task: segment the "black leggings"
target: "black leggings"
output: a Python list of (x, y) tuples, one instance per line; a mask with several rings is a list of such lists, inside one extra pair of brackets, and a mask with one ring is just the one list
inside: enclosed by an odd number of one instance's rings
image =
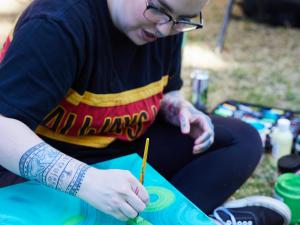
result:
[[(260, 160), (262, 153), (262, 146), (260, 138), (256, 130), (249, 125), (238, 120), (215, 117), (211, 117), (215, 130), (215, 142), (205, 153), (198, 155), (192, 155), (193, 139), (186, 135), (181, 134), (180, 129), (158, 119), (142, 138), (130, 143), (118, 141), (112, 144), (105, 150), (98, 151), (92, 150), (82, 150), (82, 152), (77, 153), (65, 151), (65, 153), (88, 163), (94, 163), (109, 159), (114, 157), (136, 152), (142, 156), (146, 137), (150, 138), (148, 162), (194, 203), (205, 212), (209, 213), (221, 204), (237, 190), (247, 179), (250, 176)], [(0, 167), (0, 186), (11, 184), (23, 180), (7, 172), (1, 171)], [(55, 148), (62, 149), (59, 145), (52, 143), (48, 140)]]
[[(249, 125), (238, 120), (232, 119), (226, 119), (218, 117), (212, 117), (215, 131), (215, 142), (206, 152), (200, 155), (192, 155), (193, 139), (186, 135), (182, 135), (178, 128), (162, 122), (156, 123), (149, 130), (145, 136), (149, 137), (151, 142), (151, 149), (149, 148), (148, 162), (156, 169), (187, 197), (206, 213), (210, 213), (217, 207), (225, 201), (245, 182), (255, 169), (261, 157), (263, 150), (260, 138), (256, 130)], [(144, 143), (144, 139), (137, 149), (143, 149)]]

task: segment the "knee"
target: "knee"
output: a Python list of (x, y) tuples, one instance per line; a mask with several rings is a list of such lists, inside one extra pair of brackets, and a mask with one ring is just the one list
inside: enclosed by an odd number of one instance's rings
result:
[[(253, 161), (253, 159), (258, 160), (260, 159), (263, 152), (262, 142), (259, 134), (255, 128), (248, 124), (240, 120), (231, 118), (226, 118), (214, 117), (213, 120), (215, 127), (215, 133), (216, 147), (228, 146), (232, 146), (236, 154), (240, 155), (242, 157), (250, 157)], [(221, 146), (216, 146), (220, 143)]]
[(237, 136), (236, 138), (240, 140), (239, 141), (250, 147), (255, 148), (257, 151), (262, 152), (263, 147), (262, 145), (262, 141), (260, 135), (256, 129), (252, 126), (249, 124), (239, 120), (236, 122), (239, 123), (238, 129)]
[(244, 155), (250, 159), (248, 160), (254, 160), (256, 164), (258, 163), (263, 153), (263, 147), (261, 138), (257, 130), (249, 124), (239, 120), (235, 120), (236, 128), (235, 134), (234, 135), (234, 139), (239, 148), (243, 155)]

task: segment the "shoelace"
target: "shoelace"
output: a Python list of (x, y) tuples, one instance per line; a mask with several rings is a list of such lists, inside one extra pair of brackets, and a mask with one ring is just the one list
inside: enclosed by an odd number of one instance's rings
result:
[(225, 221), (220, 217), (219, 212), (221, 211), (229, 216), (231, 221), (231, 225), (237, 225), (237, 224), (236, 220), (234, 216), (227, 208), (223, 207), (219, 207), (215, 209), (213, 213), (214, 217), (221, 223), (223, 224), (221, 225), (226, 225), (228, 220)]

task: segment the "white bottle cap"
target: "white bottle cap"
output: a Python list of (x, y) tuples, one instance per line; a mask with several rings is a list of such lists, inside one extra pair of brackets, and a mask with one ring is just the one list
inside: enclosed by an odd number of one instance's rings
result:
[(277, 125), (279, 129), (283, 131), (287, 131), (290, 130), (290, 124), (291, 124), (290, 120), (284, 118), (280, 118), (277, 122)]

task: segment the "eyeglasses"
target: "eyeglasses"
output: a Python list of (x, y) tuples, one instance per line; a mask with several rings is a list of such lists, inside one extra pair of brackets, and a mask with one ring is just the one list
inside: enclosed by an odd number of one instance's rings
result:
[(143, 14), (145, 18), (152, 22), (153, 23), (161, 25), (164, 24), (171, 22), (173, 23), (173, 29), (178, 32), (185, 32), (197, 29), (203, 28), (203, 22), (202, 13), (200, 12), (198, 17), (192, 19), (190, 18), (182, 18), (176, 19), (168, 13), (166, 9), (156, 7), (147, 0), (146, 1), (146, 8)]

